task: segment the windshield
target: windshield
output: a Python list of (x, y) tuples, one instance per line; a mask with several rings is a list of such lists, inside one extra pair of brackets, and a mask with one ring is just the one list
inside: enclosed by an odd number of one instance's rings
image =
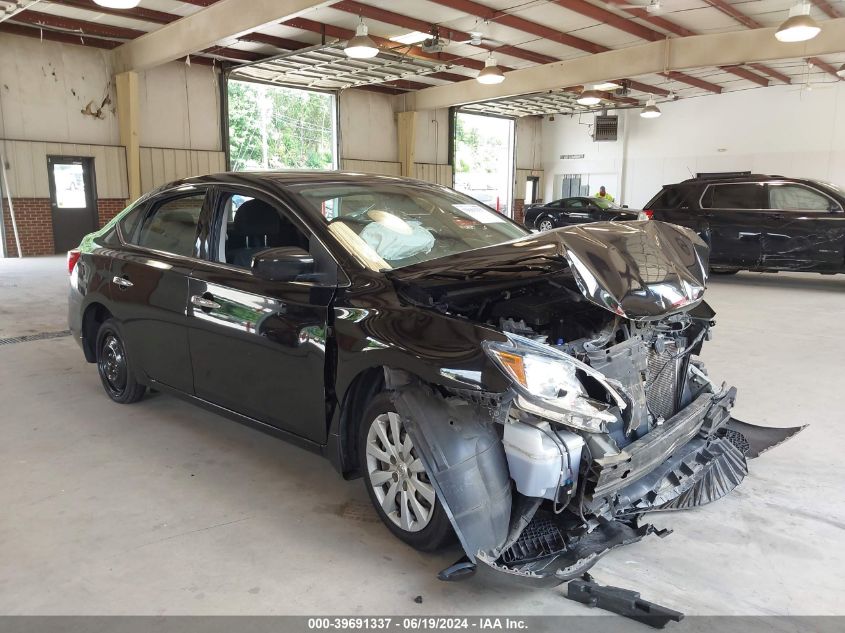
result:
[(297, 187), (296, 191), (313, 210), (321, 214), (330, 232), (346, 250), (365, 266), (373, 270), (385, 271), (475, 249), (498, 244), (528, 235), (528, 231), (492, 209), (466, 196), (445, 187), (425, 186), (401, 183), (352, 184), (339, 183)]
[(590, 201), (597, 206), (603, 209), (617, 209), (621, 208), (619, 205), (612, 201), (602, 198), (594, 198)]

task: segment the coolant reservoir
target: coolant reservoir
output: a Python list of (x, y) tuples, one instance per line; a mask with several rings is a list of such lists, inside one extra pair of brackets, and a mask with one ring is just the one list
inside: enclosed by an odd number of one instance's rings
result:
[(585, 441), (578, 435), (556, 426), (556, 434), (547, 422), (539, 422), (535, 425), (518, 422), (507, 422), (504, 427), (503, 443), (511, 475), (519, 492), (527, 496), (554, 499), (559, 484), (564, 487), (577, 482), (581, 453)]

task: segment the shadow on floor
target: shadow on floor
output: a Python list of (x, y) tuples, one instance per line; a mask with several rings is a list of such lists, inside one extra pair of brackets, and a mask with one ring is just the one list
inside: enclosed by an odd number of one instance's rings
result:
[(761, 273), (744, 272), (734, 275), (712, 275), (708, 281), (708, 285), (717, 286), (725, 285), (730, 286), (750, 286), (762, 288), (793, 290), (841, 292), (845, 291), (845, 275), (823, 275), (816, 273)]

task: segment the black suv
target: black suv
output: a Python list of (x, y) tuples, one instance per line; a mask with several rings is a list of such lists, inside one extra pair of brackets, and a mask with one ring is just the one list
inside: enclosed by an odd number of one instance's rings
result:
[(814, 180), (744, 173), (723, 173), (719, 174), (702, 174), (677, 184), (667, 185), (645, 206), (645, 212), (649, 217), (687, 227), (696, 231), (711, 246), (710, 265), (715, 272), (734, 272), (738, 270), (777, 271), (810, 271), (826, 273), (845, 272), (845, 188)]

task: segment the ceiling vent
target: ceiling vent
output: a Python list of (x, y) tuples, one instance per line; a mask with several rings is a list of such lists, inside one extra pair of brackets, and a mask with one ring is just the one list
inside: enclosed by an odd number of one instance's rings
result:
[(594, 123), (593, 136), (594, 141), (598, 142), (603, 141), (617, 141), (618, 133), (618, 115), (596, 115)]

